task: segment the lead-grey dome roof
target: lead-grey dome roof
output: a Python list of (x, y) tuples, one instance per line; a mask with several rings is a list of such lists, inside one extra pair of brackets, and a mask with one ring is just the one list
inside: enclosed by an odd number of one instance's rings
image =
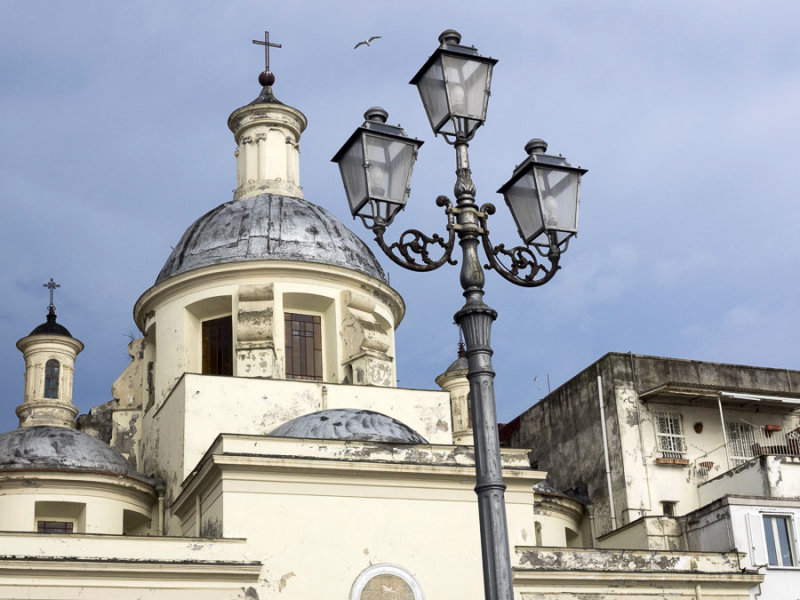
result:
[(371, 441), (407, 444), (428, 444), (427, 440), (405, 424), (384, 414), (368, 410), (356, 409), (328, 409), (301, 416), (287, 422), (276, 428), (268, 435), (276, 437), (354, 441)]
[(303, 199), (270, 194), (263, 194), (231, 201), (221, 205), (202, 216), (188, 228), (168, 258), (157, 278), (156, 284), (178, 274), (202, 267), (219, 264), (263, 260), (288, 260), (328, 264), (355, 270), (386, 282), (386, 275), (375, 257), (363, 241), (326, 210)]
[(46, 322), (39, 325), (31, 331), (30, 335), (38, 335), (42, 334), (51, 335), (59, 335), (67, 337), (72, 337), (66, 327), (56, 322), (56, 315), (54, 311), (48, 313)]
[(80, 431), (63, 427), (49, 426), (35, 426), (22, 428), (0, 435), (0, 470), (47, 470), (92, 471), (129, 476), (150, 483), (150, 479), (135, 471), (121, 454), (99, 439)]

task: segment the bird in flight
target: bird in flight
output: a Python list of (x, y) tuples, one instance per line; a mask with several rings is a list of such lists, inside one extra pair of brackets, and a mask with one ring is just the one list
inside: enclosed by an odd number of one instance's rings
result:
[(357, 43), (354, 47), (356, 50), (359, 46), (363, 45), (370, 46), (372, 41), (376, 40), (381, 38), (381, 36), (372, 36), (365, 40), (361, 41)]

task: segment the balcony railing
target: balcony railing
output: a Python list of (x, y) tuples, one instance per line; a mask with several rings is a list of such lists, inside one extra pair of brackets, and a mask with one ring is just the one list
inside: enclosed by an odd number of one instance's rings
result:
[(795, 456), (800, 457), (800, 434), (797, 429), (786, 433), (779, 431), (772, 431), (765, 427), (757, 426), (747, 431), (745, 435), (731, 439), (725, 444), (695, 459), (693, 463), (698, 479), (702, 482), (713, 478), (753, 459), (762, 455), (785, 456)]

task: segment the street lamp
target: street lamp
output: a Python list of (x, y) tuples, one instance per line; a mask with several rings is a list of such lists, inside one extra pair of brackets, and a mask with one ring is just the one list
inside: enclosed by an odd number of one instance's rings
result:
[[(490, 340), (491, 326), (498, 313), (483, 302), (485, 277), (477, 246), (482, 245), (490, 269), (518, 286), (535, 287), (547, 283), (558, 270), (560, 257), (577, 231), (580, 178), (587, 170), (571, 166), (564, 157), (545, 154), (548, 145), (541, 139), (532, 139), (525, 147), (528, 156), (516, 167), (510, 180), (497, 191), (504, 196), (525, 245), (507, 249), (504, 244), (494, 246), (490, 240), (486, 221), (496, 210), (492, 204), (476, 205), (467, 145), (486, 118), (492, 68), (497, 60), (480, 56), (475, 48), (460, 45), (460, 33), (449, 29), (439, 36), (439, 47), (410, 82), (417, 85), (433, 131), (456, 149), (455, 207), (447, 196), (438, 196), (435, 203), (446, 211), (448, 238), (436, 234), (429, 236), (414, 228), (403, 232), (397, 242), (386, 244), (384, 233), (408, 198), (411, 172), (421, 141), (407, 137), (401, 128), (385, 124), (389, 114), (379, 107), (367, 110), (364, 121), (332, 159), (339, 166), (352, 214), (375, 234), (375, 240), (387, 256), (400, 266), (417, 271), (431, 271), (446, 263), (457, 264), (452, 256), (457, 236), (462, 253), (460, 280), (466, 302), (454, 317), (465, 338), (475, 450), (476, 476), (486, 600), (512, 600), (513, 596), (501, 460), (497, 427)], [(432, 259), (431, 249), (442, 255)]]

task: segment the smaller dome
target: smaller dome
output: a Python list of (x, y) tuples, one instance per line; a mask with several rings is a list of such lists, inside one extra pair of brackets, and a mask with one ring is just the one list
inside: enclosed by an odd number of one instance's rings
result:
[(39, 325), (31, 331), (30, 335), (38, 335), (42, 334), (49, 335), (59, 335), (67, 337), (72, 337), (66, 327), (56, 322), (56, 313), (51, 311), (47, 316), (46, 322)]
[(460, 371), (468, 371), (468, 361), (466, 356), (460, 356), (446, 369), (445, 373)]
[(122, 455), (101, 440), (78, 430), (54, 426), (34, 426), (22, 428), (0, 435), (0, 470), (47, 470), (70, 471), (90, 471), (125, 475), (148, 483), (152, 483), (147, 477), (135, 471)]
[(428, 444), (427, 440), (405, 424), (384, 414), (368, 410), (356, 409), (330, 409), (316, 412), (298, 417), (279, 426), (268, 435), (275, 437), (355, 441), (372, 441), (405, 444)]

